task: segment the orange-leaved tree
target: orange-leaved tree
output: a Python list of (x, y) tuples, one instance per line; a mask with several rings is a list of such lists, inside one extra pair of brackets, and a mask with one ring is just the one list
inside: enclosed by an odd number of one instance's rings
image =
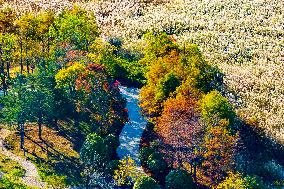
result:
[(201, 166), (202, 177), (206, 182), (208, 186), (208, 184), (211, 186), (218, 184), (221, 181), (225, 179), (229, 172), (233, 170), (234, 166), (234, 159), (236, 147), (238, 139), (238, 134), (232, 134), (228, 129), (229, 122), (222, 118), (217, 126), (210, 126), (204, 137), (204, 142), (202, 146), (204, 151), (203, 152), (203, 157), (204, 159)]
[(202, 126), (199, 121), (200, 114), (196, 110), (197, 101), (193, 98), (189, 98), (179, 95), (175, 98), (169, 98), (164, 104), (164, 109), (162, 115), (159, 120), (157, 126), (155, 127), (156, 131), (162, 140), (162, 150), (166, 153), (170, 155), (168, 159), (175, 167), (181, 167), (184, 162), (191, 162), (195, 159), (197, 154), (195, 152), (196, 149), (200, 144), (202, 140)]
[(90, 121), (97, 127), (93, 128), (96, 132), (103, 136), (110, 134), (118, 134), (120, 131), (120, 126), (126, 122), (127, 116), (127, 112), (125, 108), (126, 104), (119, 91), (118, 86), (118, 81), (114, 82), (107, 74), (104, 66), (99, 64), (91, 63), (81, 72), (76, 80), (76, 87), (77, 91), (81, 93), (81, 98), (79, 104), (80, 111), (84, 112), (90, 117)]

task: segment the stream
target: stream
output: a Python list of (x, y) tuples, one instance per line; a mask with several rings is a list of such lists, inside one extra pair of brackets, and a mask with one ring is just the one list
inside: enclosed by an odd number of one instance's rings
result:
[(140, 91), (136, 88), (129, 88), (121, 86), (120, 89), (121, 93), (126, 100), (127, 100), (127, 104), (126, 108), (128, 109), (129, 122), (125, 124), (125, 125), (119, 137), (120, 143), (120, 145), (117, 150), (118, 155), (120, 159), (122, 159), (126, 156), (130, 156), (136, 162), (138, 166), (140, 166), (140, 162), (138, 158), (140, 139), (142, 135), (143, 131), (146, 126), (147, 122), (142, 115), (140, 111), (141, 109), (138, 105), (139, 102), (138, 97)]

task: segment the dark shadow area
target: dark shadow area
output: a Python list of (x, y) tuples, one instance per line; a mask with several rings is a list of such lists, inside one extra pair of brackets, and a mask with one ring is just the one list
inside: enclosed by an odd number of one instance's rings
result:
[(237, 165), (236, 166), (236, 170), (245, 174), (246, 175), (254, 175), (258, 176), (262, 178), (264, 182), (269, 182), (283, 179), (284, 154), (284, 149), (282, 145), (274, 141), (266, 136), (263, 131), (254, 127), (254, 126), (249, 125), (242, 122), (241, 126), (239, 130), (240, 138), (240, 143), (238, 147), (236, 158)]

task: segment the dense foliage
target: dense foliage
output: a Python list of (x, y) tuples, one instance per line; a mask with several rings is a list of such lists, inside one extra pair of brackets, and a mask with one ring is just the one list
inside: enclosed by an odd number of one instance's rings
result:
[[(154, 178), (162, 182), (166, 179), (167, 169), (183, 169), (188, 171), (194, 179), (194, 185), (201, 185), (209, 187), (214, 187), (227, 178), (229, 172), (241, 171), (245, 175), (256, 175), (270, 183), (266, 187), (275, 181), (279, 181), (279, 177), (273, 177), (271, 171), (265, 176), (257, 171), (250, 168), (244, 168), (251, 157), (249, 141), (253, 141), (249, 136), (256, 135), (252, 132), (246, 134), (244, 129), (248, 126), (240, 121), (231, 104), (224, 96), (226, 89), (220, 71), (205, 60), (197, 46), (189, 44), (180, 47), (171, 36), (161, 33), (150, 33), (145, 36), (147, 43), (144, 49), (145, 57), (139, 61), (149, 68), (146, 74), (147, 83), (142, 87), (140, 97), (144, 115), (149, 116), (149, 120), (155, 126), (150, 132), (155, 133), (143, 145), (140, 151), (140, 159), (145, 169), (151, 173)], [(268, 153), (262, 160), (257, 160), (257, 162), (266, 161), (265, 158), (272, 158)], [(165, 154), (160, 155), (161, 159), (157, 158), (159, 153)], [(163, 165), (165, 160), (167, 166)], [(238, 167), (243, 167), (242, 171)], [(259, 145), (263, 142), (259, 141)], [(259, 167), (257, 165), (251, 167)]]
[[(77, 171), (82, 171), (82, 178), (87, 186), (96, 184), (92, 179), (96, 178), (93, 173), (95, 168), (99, 175), (106, 175), (105, 168), (109, 161), (116, 159), (116, 149), (119, 145), (118, 138), (122, 128), (127, 119), (126, 103), (119, 91), (119, 84), (114, 75), (109, 74), (109, 68), (102, 61), (92, 58), (99, 48), (103, 51), (107, 51), (105, 46), (112, 46), (109, 42), (104, 42), (104, 46), (92, 48), (97, 42), (99, 31), (92, 15), (77, 6), (56, 15), (50, 11), (35, 13), (28, 13), (18, 18), (11, 9), (1, 9), (1, 15), (4, 19), (1, 26), (1, 87), (4, 94), (1, 97), (1, 122), (12, 126), (20, 132), (20, 145), (24, 152), (30, 153), (25, 146), (25, 140), (27, 136), (27, 126), (31, 123), (37, 123), (38, 129), (38, 138), (44, 141), (42, 137), (44, 131), (43, 127), (50, 127), (60, 132), (64, 136), (68, 135), (65, 129), (59, 127), (59, 122), (72, 122), (68, 129), (73, 131), (72, 135), (77, 135), (78, 139), (74, 139), (74, 145), (81, 149), (81, 167)], [(53, 172), (49, 173), (52, 169), (47, 169), (42, 173), (43, 177), (50, 175), (45, 181), (51, 186), (64, 184), (65, 177)], [(107, 57), (114, 52), (107, 54), (100, 53), (101, 58), (110, 60), (116, 57)]]
[[(43, 145), (47, 146), (47, 163), (37, 156), (34, 161), (41, 167), (42, 177), (47, 177), (46, 182), (52, 187), (64, 187), (72, 182), (67, 179), (68, 174), (59, 165), (45, 170), (42, 165), (51, 164), (59, 160), (49, 155), (48, 148), (52, 148), (44, 139), (45, 127), (51, 128), (74, 143), (74, 147), (80, 154), (77, 185), (82, 183), (87, 187), (113, 188), (115, 186), (141, 188), (160, 188), (159, 184), (166, 188), (269, 188), (279, 184), (283, 179), (283, 149), (277, 146), (277, 142), (283, 143), (283, 67), (282, 63), (283, 41), (283, 7), (281, 1), (265, 3), (245, 0), (241, 3), (230, 1), (188, 1), (176, 0), (170, 1), (158, 0), (124, 1), (85, 1), (75, 2), (66, 0), (54, 1), (5, 1), (0, 1), (0, 82), (1, 86), (0, 109), (0, 119), (2, 124), (16, 130), (19, 135), (19, 145), (25, 155), (33, 154), (26, 146), (25, 140), (29, 139), (27, 126), (37, 127), (38, 137)], [(119, 145), (118, 137), (127, 119), (126, 101), (119, 92), (119, 84), (131, 87), (141, 87), (140, 100), (143, 115), (149, 118), (146, 137), (142, 139), (139, 156), (144, 174), (130, 157), (118, 161), (116, 150)], [(8, 188), (16, 187), (26, 188), (22, 183), (6, 174), (1, 180), (0, 184)], [(263, 134), (268, 134), (274, 141), (266, 138)], [(62, 127), (62, 122), (67, 123), (67, 129)], [(64, 157), (68, 168), (69, 159)]]
[(140, 177), (139, 180), (138, 178), (134, 185), (133, 189), (160, 189), (160, 187), (155, 180), (150, 177), (146, 176), (142, 176), (144, 177)]
[[(233, 124), (235, 115), (230, 104), (218, 91), (213, 91), (213, 89), (222, 90), (222, 85), (221, 80), (216, 76), (221, 75), (217, 69), (206, 62), (199, 50), (195, 45), (185, 45), (182, 49), (177, 45), (172, 38), (163, 33), (161, 34), (147, 34), (148, 44), (145, 49), (145, 56), (141, 61), (149, 67), (147, 74), (146, 72), (147, 83), (141, 90), (141, 106), (145, 114), (149, 116), (155, 125), (154, 131), (158, 134), (159, 144), (158, 150), (165, 155), (159, 155), (150, 151), (152, 147), (142, 148), (140, 153), (141, 161), (145, 163), (145, 158), (148, 157), (146, 167), (150, 170), (154, 177), (160, 180), (167, 174), (167, 166), (163, 164), (166, 159), (168, 165), (173, 168), (183, 168), (185, 163), (191, 164), (191, 172), (196, 180), (196, 175), (202, 179), (206, 180), (208, 185), (214, 185), (224, 178), (227, 172), (233, 166), (230, 166), (234, 159), (234, 148), (237, 143), (237, 135), (232, 133), (229, 124)], [(166, 158), (158, 158), (158, 156)]]
[(258, 179), (257, 178), (248, 176), (244, 177), (239, 173), (233, 174), (234, 173), (230, 173), (230, 175), (221, 183), (216, 187), (217, 189), (221, 188), (228, 189), (228, 188), (235, 189), (250, 189), (248, 188), (260, 189), (265, 188), (265, 187), (262, 182)]
[(166, 177), (166, 189), (177, 189), (181, 188), (188, 189), (192, 189), (193, 187), (193, 180), (189, 173), (187, 171), (181, 170), (172, 170)]
[(144, 176), (144, 173), (139, 170), (134, 160), (129, 157), (125, 157), (124, 159), (120, 160), (119, 159), (119, 164), (117, 169), (114, 172), (114, 178), (118, 186), (133, 186), (133, 184), (137, 182), (140, 177)]

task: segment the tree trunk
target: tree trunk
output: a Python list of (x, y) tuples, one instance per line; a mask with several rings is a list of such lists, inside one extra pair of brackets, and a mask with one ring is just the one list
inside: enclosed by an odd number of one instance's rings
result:
[(47, 54), (49, 54), (50, 50), (50, 37), (48, 35), (47, 44)]
[(38, 123), (38, 136), (41, 141), (42, 139), (42, 124), (43, 120), (42, 122), (42, 116), (39, 116)]
[(42, 38), (41, 43), (41, 56), (44, 57), (44, 40)]
[(49, 161), (49, 152), (48, 145), (46, 145), (46, 152), (47, 158)]
[(3, 80), (4, 72), (4, 64), (2, 58), (2, 49), (0, 49), (0, 60), (1, 64), (0, 71), (1, 76), (2, 88), (3, 92), (4, 90), (4, 84)]
[(20, 39), (20, 70), (21, 76), (23, 73), (23, 48), (22, 39)]
[(20, 139), (21, 137), (20, 142), (20, 147), (23, 151), (24, 150), (25, 153), (24, 142), (24, 138), (25, 134), (24, 123), (20, 123), (19, 125), (20, 129)]
[[(73, 101), (74, 105), (74, 127), (78, 129), (79, 127), (79, 112), (77, 110), (76, 103), (77, 101), (75, 100)], [(69, 88), (71, 96), (73, 99), (77, 99), (76, 93), (72, 86), (70, 85), (69, 84)]]
[(53, 122), (53, 125), (56, 131), (59, 131), (58, 122), (58, 118), (55, 118)]
[(86, 38), (86, 50), (88, 53), (89, 49), (89, 42)]
[(8, 61), (6, 62), (7, 70), (7, 79), (10, 79), (10, 62)]
[(79, 127), (79, 120), (80, 122), (79, 118), (79, 114), (77, 110), (75, 110), (74, 119), (74, 126), (77, 130)]
[(197, 180), (196, 175), (196, 171), (197, 165), (194, 165), (194, 167), (193, 178), (196, 183)]
[(5, 95), (6, 95), (7, 87), (5, 73), (5, 69), (4, 71), (5, 64), (3, 60), (2, 59), (1, 66), (1, 73), (2, 87), (4, 94)]
[[(28, 50), (27, 43), (25, 47), (26, 59), (26, 64), (27, 72), (29, 75), (29, 63), (28, 54)], [(27, 37), (26, 39), (26, 44), (27, 42)]]

